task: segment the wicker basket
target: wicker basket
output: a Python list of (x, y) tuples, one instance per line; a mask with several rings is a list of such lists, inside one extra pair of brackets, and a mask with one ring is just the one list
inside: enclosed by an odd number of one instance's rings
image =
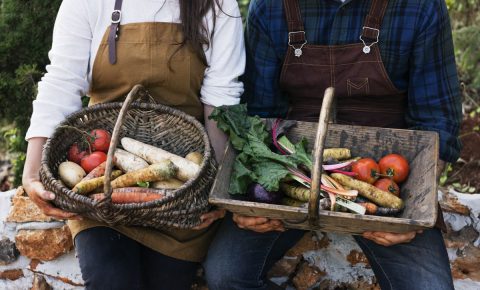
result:
[[(71, 115), (63, 122), (59, 126), (44, 147), (40, 173), (41, 180), (46, 189), (55, 193), (56, 197), (53, 202), (57, 207), (70, 212), (74, 212), (86, 217), (112, 225), (146, 226), (159, 229), (166, 228), (191, 228), (200, 224), (200, 215), (208, 211), (208, 194), (216, 174), (216, 166), (208, 137), (204, 128), (196, 119), (178, 110), (163, 105), (141, 102), (133, 102), (136, 98), (149, 96), (143, 86), (137, 85), (131, 91), (124, 102), (117, 102), (96, 105), (79, 111)], [(204, 158), (198, 175), (194, 178), (189, 180), (180, 188), (170, 192), (165, 198), (144, 203), (122, 204), (111, 204), (111, 189), (109, 176), (113, 166), (113, 154), (118, 142), (123, 137), (130, 137), (142, 142), (158, 147), (178, 155), (183, 156), (192, 151), (202, 152)], [(112, 140), (108, 154), (106, 170), (106, 180), (104, 190), (107, 198), (101, 201), (96, 201), (89, 197), (77, 194), (63, 185), (58, 178), (58, 165), (65, 160), (69, 147), (74, 143), (80, 140), (81, 135), (74, 130), (69, 130), (64, 126), (72, 126), (85, 131), (89, 131), (96, 128), (101, 128), (112, 132)], [(166, 193), (162, 190), (151, 189), (151, 192)]]

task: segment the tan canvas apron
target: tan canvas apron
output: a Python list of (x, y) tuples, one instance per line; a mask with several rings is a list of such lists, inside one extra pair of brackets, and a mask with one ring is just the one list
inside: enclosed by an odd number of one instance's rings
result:
[[(381, 25), (389, 0), (373, 0), (368, 14), (365, 19), (359, 43), (340, 45), (314, 45), (308, 43), (300, 10), (298, 0), (284, 0), (284, 5), (289, 34), (289, 45), (280, 76), (280, 88), (287, 93), (289, 100), (289, 107), (288, 118), (292, 119), (317, 122), (323, 97), (324, 90), (331, 85), (335, 88), (336, 123), (393, 128), (406, 128), (405, 117), (407, 102), (407, 92), (398, 90), (391, 81), (387, 73), (381, 57), (378, 45)], [(437, 224), (440, 228), (446, 229), (440, 209)]]
[[(199, 94), (204, 75), (205, 66), (200, 59), (188, 45), (175, 52), (182, 38), (182, 33), (179, 24), (169, 23), (135, 23), (120, 26), (115, 44), (116, 48), (114, 54), (116, 60), (111, 63), (108, 40), (110, 31), (108, 29), (101, 43), (93, 65), (91, 89), (89, 93), (90, 98), (90, 105), (118, 100), (124, 97), (135, 84), (143, 84), (149, 91), (157, 102), (177, 108), (199, 119), (203, 117), (203, 107), (199, 99)], [(216, 224), (206, 230), (175, 230), (161, 231), (140, 227), (131, 227), (119, 226), (114, 228), (129, 237), (157, 251), (174, 258), (192, 261), (201, 261), (215, 232)], [(107, 225), (91, 220), (69, 221), (69, 225), (73, 235), (92, 227)]]

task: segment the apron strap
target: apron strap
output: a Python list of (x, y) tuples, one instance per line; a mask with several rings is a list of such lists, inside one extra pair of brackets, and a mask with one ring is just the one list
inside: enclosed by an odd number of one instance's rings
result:
[(284, 0), (284, 7), (289, 34), (289, 43), (292, 44), (301, 43), (306, 43), (306, 39), (304, 26), (302, 17), (300, 11), (298, 0)]
[(121, 9), (123, 0), (117, 0), (115, 1), (114, 10), (111, 16), (111, 22), (110, 31), (108, 36), (108, 40), (109, 60), (110, 64), (115, 64), (116, 62), (116, 40), (118, 39), (118, 35), (121, 18)]
[[(302, 17), (300, 11), (298, 0), (284, 0), (284, 8), (289, 34), (289, 42), (293, 44), (298, 43), (305, 43), (306, 41), (305, 31)], [(368, 14), (366, 17), (362, 31), (362, 38), (366, 38), (376, 40), (378, 40), (379, 32), (388, 3), (388, 0), (372, 0), (371, 6)]]
[(364, 39), (366, 38), (378, 41), (378, 37), (380, 33), (380, 27), (382, 23), (385, 12), (388, 4), (388, 0), (372, 0), (371, 6), (368, 14), (365, 19), (364, 25), (362, 31), (361, 37)]

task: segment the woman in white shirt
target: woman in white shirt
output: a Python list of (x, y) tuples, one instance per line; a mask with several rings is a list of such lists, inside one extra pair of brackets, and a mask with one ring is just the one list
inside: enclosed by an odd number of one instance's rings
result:
[(38, 93), (26, 138), (29, 142), (23, 180), (24, 187), (31, 199), (48, 215), (61, 219), (69, 219), (68, 223), (73, 234), (83, 276), (87, 288), (110, 289), (189, 289), (194, 277), (197, 265), (203, 259), (216, 227), (214, 221), (223, 216), (224, 211), (215, 211), (205, 214), (202, 218), (204, 222), (196, 230), (175, 230), (161, 231), (138, 227), (111, 227), (55, 208), (49, 201), (54, 198), (53, 193), (45, 191), (39, 180), (39, 172), (42, 147), (57, 125), (69, 114), (81, 108), (81, 98), (84, 94), (90, 97), (90, 105), (116, 100), (126, 95), (135, 84), (141, 83), (148, 89), (156, 101), (179, 109), (203, 121), (218, 157), (225, 145), (226, 138), (207, 117), (215, 106), (237, 104), (243, 91), (243, 85), (237, 78), (243, 73), (245, 60), (241, 20), (236, 0), (134, 0), (63, 0), (55, 24), (52, 48), (49, 54), (51, 64), (47, 66), (47, 72), (38, 85)]

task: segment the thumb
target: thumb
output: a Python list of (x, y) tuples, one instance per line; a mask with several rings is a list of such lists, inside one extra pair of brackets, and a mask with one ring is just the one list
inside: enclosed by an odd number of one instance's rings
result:
[(46, 190), (41, 182), (37, 181), (32, 184), (33, 189), (40, 198), (46, 200), (53, 200), (55, 199), (55, 195), (53, 193)]

